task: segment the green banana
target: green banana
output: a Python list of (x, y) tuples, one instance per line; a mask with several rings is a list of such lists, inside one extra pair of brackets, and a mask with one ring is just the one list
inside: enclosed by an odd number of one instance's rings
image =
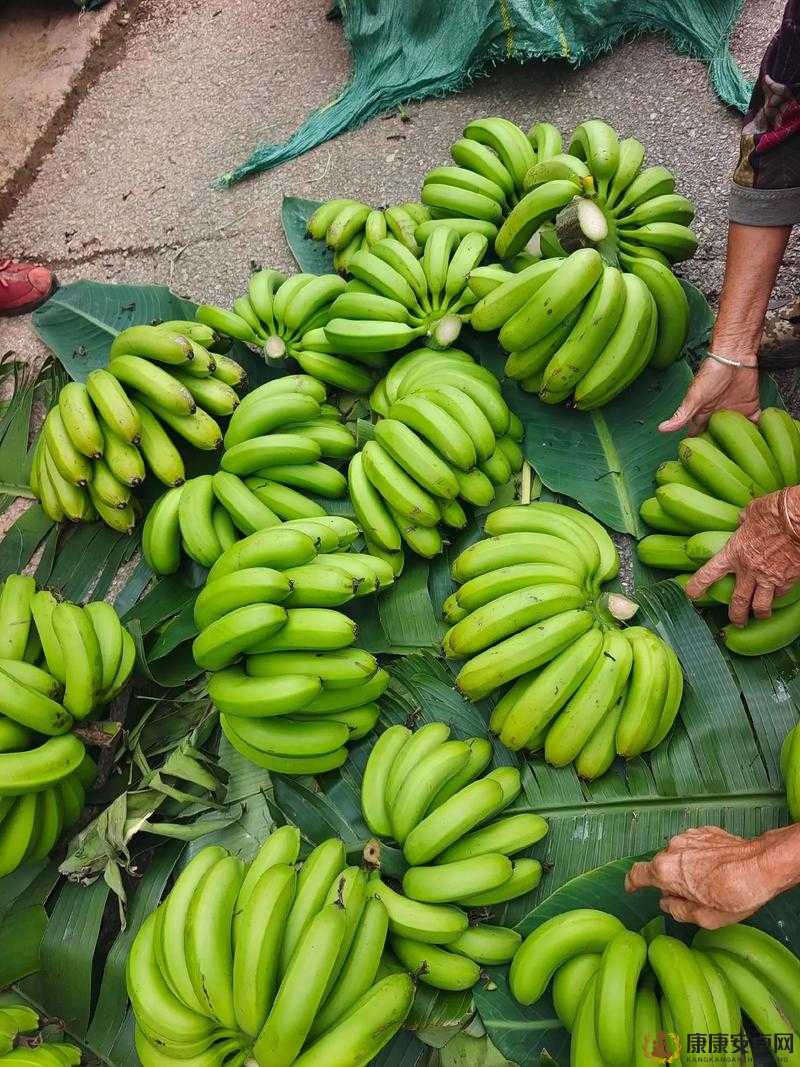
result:
[(304, 710), (312, 699), (320, 692), (321, 684), (319, 678), (302, 675), (263, 679), (249, 676), (238, 666), (213, 673), (208, 681), (208, 694), (218, 709), (227, 716), (260, 717), (290, 714)]
[(591, 292), (604, 273), (603, 261), (596, 249), (586, 248), (572, 253), (567, 259), (561, 262), (560, 269), (542, 285), (516, 313), (506, 320), (499, 332), (499, 342), (506, 351), (513, 352), (525, 349), (539, 341), (580, 305)]
[(439, 522), (440, 512), (434, 498), (406, 473), (377, 441), (368, 441), (361, 452), (365, 475), (390, 507), (418, 525), (434, 526)]
[(457, 688), (472, 700), (481, 699), (500, 686), (548, 662), (556, 655), (593, 626), (592, 614), (582, 609), (573, 609), (558, 614), (520, 631), (470, 659), (461, 670), (456, 680)]
[(462, 910), (454, 906), (413, 901), (393, 890), (374, 875), (368, 883), (368, 894), (376, 896), (382, 901), (388, 914), (389, 930), (393, 934), (429, 945), (441, 945), (451, 943), (466, 930), (468, 925), (467, 916)]
[(159, 421), (146, 406), (134, 400), (134, 407), (140, 420), (140, 438), (139, 449), (147, 465), (159, 481), (168, 486), (177, 486), (183, 484), (186, 474), (182, 457)]
[(281, 605), (265, 603), (252, 603), (234, 609), (207, 625), (193, 641), (192, 651), (196, 664), (203, 669), (217, 671), (229, 666), (243, 653), (260, 646), (263, 642), (281, 631), (288, 624), (289, 614)]
[(698, 491), (683, 485), (675, 483), (657, 487), (656, 496), (659, 503), (668, 514), (689, 526), (691, 530), (701, 532), (711, 529), (722, 531), (734, 531), (739, 525), (740, 508), (707, 493)]
[[(345, 852), (343, 843), (337, 838), (330, 838), (320, 844), (310, 853), (299, 874), (294, 902), (286, 920), (281, 955), (280, 973), (284, 976), (292, 965), (296, 954), (315, 917), (323, 906), (330, 889), (345, 866)], [(342, 914), (342, 931), (344, 927), (344, 918)], [(334, 962), (332, 958), (331, 970)], [(328, 979), (326, 975), (325, 987)]]
[(540, 999), (556, 971), (575, 956), (588, 953), (602, 953), (613, 938), (624, 930), (623, 924), (613, 915), (595, 909), (578, 909), (562, 913), (542, 923), (528, 934), (512, 962), (509, 978), (510, 989), (516, 1000), (523, 1005), (532, 1005)]
[(362, 995), (337, 1022), (314, 1043), (308, 1046), (294, 1062), (295, 1067), (365, 1067), (398, 1032), (410, 1010), (414, 995), (414, 985), (409, 975), (403, 973), (386, 976)]
[(64, 427), (75, 448), (90, 460), (101, 457), (104, 445), (102, 433), (86, 384), (78, 382), (68, 382), (59, 393), (58, 406)]
[(393, 836), (402, 845), (410, 832), (419, 824), (432, 800), (441, 787), (466, 764), (469, 757), (469, 748), (465, 742), (450, 740), (439, 745), (421, 759), (412, 767), (388, 805)]
[(404, 843), (404, 853), (409, 865), (418, 866), (428, 863), (467, 833), (496, 812), (503, 799), (502, 786), (495, 780), (487, 777), (472, 782), (431, 810), (408, 835)]
[(114, 432), (124, 440), (134, 444), (139, 440), (140, 424), (137, 412), (117, 378), (104, 368), (90, 372), (86, 380), (86, 386), (90, 399), (101, 417), (110, 428)]
[(8, 752), (0, 754), (0, 767), (2, 774), (0, 781), (0, 797), (17, 797), (35, 793), (59, 782), (75, 772), (84, 759), (85, 751), (83, 743), (72, 734), (56, 737), (50, 737), (35, 748), (19, 752)]
[(511, 856), (532, 846), (547, 834), (548, 828), (547, 822), (538, 815), (522, 813), (505, 817), (464, 836), (438, 856), (436, 862), (446, 864), (492, 853)]
[(755, 424), (739, 412), (729, 411), (717, 411), (710, 417), (708, 430), (718, 445), (758, 487), (760, 492), (769, 492), (778, 490), (783, 483), (780, 469), (766, 441)]
[(345, 926), (344, 910), (337, 904), (331, 904), (322, 908), (311, 921), (299, 941), (294, 955), (285, 971), (268, 1017), (253, 1046), (253, 1053), (259, 1063), (268, 1063), (273, 1067), (287, 1067), (294, 1063), (311, 1029), (315, 1016), (321, 1005), (335, 963)]
[(572, 180), (553, 179), (530, 190), (512, 209), (505, 218), (495, 240), (495, 252), (500, 260), (508, 260), (523, 250), (530, 239), (543, 223), (547, 221), (576, 196), (576, 186)]
[(596, 974), (600, 964), (600, 955), (596, 953), (584, 953), (572, 957), (560, 966), (553, 977), (552, 990), (553, 1004), (558, 1017), (567, 1030), (572, 1030), (575, 1022), (582, 997), (588, 984)]
[(211, 569), (209, 576), (210, 581), (249, 567), (270, 567), (280, 570), (310, 562), (317, 555), (314, 541), (305, 533), (296, 529), (279, 527), (259, 531), (242, 539), (221, 555)]
[(789, 486), (797, 484), (800, 479), (800, 432), (795, 422), (787, 412), (777, 408), (766, 408), (762, 412), (758, 423), (758, 427), (779, 469), (782, 485)]
[(633, 657), (631, 646), (620, 631), (612, 630), (606, 633), (601, 654), (578, 689), (560, 713), (558, 718), (548, 732), (545, 744), (545, 759), (556, 766), (564, 766), (575, 759), (605, 715), (609, 713), (619, 698), (631, 672)]
[(640, 975), (647, 962), (648, 954), (648, 944), (640, 934), (625, 930), (616, 935), (606, 947), (602, 955), (596, 977), (595, 990), (596, 1011), (595, 1026), (598, 1047), (605, 1062), (614, 1067), (628, 1067), (634, 1056), (633, 1036), (634, 1032), (636, 993)]
[[(622, 315), (626, 299), (626, 290), (623, 275), (615, 268), (607, 266), (583, 305), (575, 322), (565, 339), (556, 350), (544, 368), (540, 396), (546, 403), (557, 403), (567, 398), (596, 361), (616, 330)], [(506, 371), (512, 375), (511, 357)]]

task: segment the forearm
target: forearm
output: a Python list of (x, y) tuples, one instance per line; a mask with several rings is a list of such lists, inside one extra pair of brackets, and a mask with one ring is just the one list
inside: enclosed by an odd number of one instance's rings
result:
[(791, 231), (791, 226), (751, 226), (731, 222), (729, 228), (726, 266), (718, 314), (712, 335), (711, 350), (717, 354), (745, 362), (756, 362), (766, 312)]
[(761, 861), (763, 875), (770, 890), (770, 899), (785, 891), (800, 885), (800, 822), (789, 826), (768, 832), (758, 838), (764, 849)]

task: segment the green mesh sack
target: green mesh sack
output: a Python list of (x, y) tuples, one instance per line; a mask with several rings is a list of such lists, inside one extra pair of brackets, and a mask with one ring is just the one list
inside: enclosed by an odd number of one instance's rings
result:
[(284, 143), (259, 145), (247, 161), (219, 179), (225, 186), (296, 157), (331, 138), (409, 100), (437, 96), (458, 89), (500, 61), (559, 58), (580, 67), (627, 36), (645, 32), (665, 33), (678, 51), (706, 61), (714, 88), (724, 102), (742, 111), (747, 107), (751, 88), (729, 51), (729, 36), (741, 9), (741, 0), (458, 0), (339, 0), (343, 27), (352, 52), (352, 73), (349, 82), (337, 99), (311, 115)]

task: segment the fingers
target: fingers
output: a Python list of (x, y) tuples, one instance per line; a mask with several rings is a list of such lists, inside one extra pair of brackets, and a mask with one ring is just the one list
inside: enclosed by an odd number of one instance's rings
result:
[(739, 912), (726, 912), (692, 902), (683, 898), (671, 896), (663, 896), (660, 902), (660, 909), (680, 922), (693, 924), (706, 929), (713, 930), (737, 923), (750, 916), (755, 911)]
[(752, 600), (752, 611), (755, 617), (761, 619), (765, 619), (770, 617), (772, 613), (772, 604), (775, 593), (775, 589), (771, 584), (767, 583), (758, 582)]
[(726, 547), (696, 572), (686, 586), (686, 592), (689, 597), (694, 598), (702, 596), (708, 588), (721, 578), (734, 570)]
[(729, 606), (729, 619), (735, 626), (744, 626), (748, 619), (756, 586), (756, 580), (748, 571), (738, 574), (734, 591)]
[(649, 887), (655, 887), (665, 892), (675, 894), (681, 884), (680, 859), (666, 850), (658, 854), (652, 861), (635, 863), (631, 868), (626, 877), (625, 885), (628, 892), (634, 892), (639, 889)]
[(678, 408), (670, 419), (665, 420), (660, 423), (658, 428), (660, 432), (666, 433), (675, 432), (683, 429), (688, 425), (694, 414), (694, 405), (690, 404), (685, 400)]
[(659, 903), (661, 910), (668, 914), (678, 921), (687, 923), (695, 921), (694, 916), (703, 906), (679, 897), (663, 895)]
[(626, 875), (625, 882), (625, 890), (629, 893), (633, 893), (639, 889), (658, 885), (655, 873), (652, 868), (652, 863), (648, 862), (636, 862), (631, 868)]
[(666, 852), (675, 852), (690, 848), (705, 847), (720, 834), (726, 833), (715, 826), (701, 826), (703, 827), (690, 828), (672, 837), (667, 846)]

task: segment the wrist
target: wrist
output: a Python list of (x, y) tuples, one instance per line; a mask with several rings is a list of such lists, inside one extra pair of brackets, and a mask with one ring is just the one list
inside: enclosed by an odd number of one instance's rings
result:
[(764, 833), (758, 840), (762, 847), (759, 864), (760, 874), (767, 892), (766, 900), (771, 900), (776, 896), (800, 884), (800, 823)]
[(717, 352), (708, 349), (706, 358), (723, 366), (730, 367), (737, 371), (749, 371), (758, 373), (758, 365), (756, 361), (749, 359), (741, 359), (724, 356)]
[(757, 363), (763, 328), (763, 322), (759, 324), (752, 331), (746, 330), (732, 332), (725, 329), (719, 329), (719, 321), (712, 332), (709, 347), (710, 351), (727, 358), (750, 364)]

